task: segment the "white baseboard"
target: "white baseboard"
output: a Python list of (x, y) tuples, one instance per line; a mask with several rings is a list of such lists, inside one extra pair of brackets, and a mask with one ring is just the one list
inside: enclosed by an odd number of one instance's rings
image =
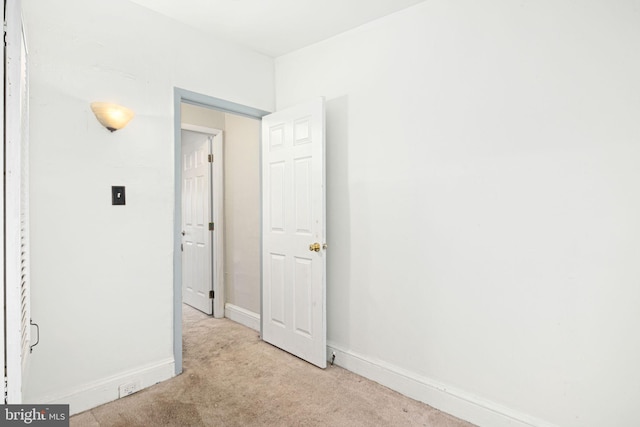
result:
[(335, 351), (335, 364), (364, 377), (374, 381), (400, 393), (457, 417), (482, 427), (558, 427), (554, 425), (468, 393), (420, 376), (382, 361), (374, 360), (342, 348), (332, 343), (328, 343), (328, 360), (331, 361), (332, 356)]
[(119, 374), (90, 383), (31, 400), (40, 404), (70, 404), (70, 416), (112, 401), (119, 398), (119, 389), (121, 385), (135, 382), (140, 386), (140, 390), (171, 378), (175, 375), (174, 357)]
[(229, 319), (248, 327), (257, 331), (260, 331), (260, 315), (251, 311), (235, 305), (227, 303), (225, 306), (225, 317), (229, 318)]

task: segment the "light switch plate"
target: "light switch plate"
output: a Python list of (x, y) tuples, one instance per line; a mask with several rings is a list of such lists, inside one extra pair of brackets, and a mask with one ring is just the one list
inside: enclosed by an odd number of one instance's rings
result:
[(123, 186), (112, 186), (112, 205), (125, 205), (125, 187)]

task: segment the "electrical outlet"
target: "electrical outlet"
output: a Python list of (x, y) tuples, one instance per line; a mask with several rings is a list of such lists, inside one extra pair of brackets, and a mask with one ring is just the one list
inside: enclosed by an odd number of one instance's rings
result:
[(136, 382), (132, 382), (124, 384), (119, 386), (119, 397), (121, 398), (132, 394), (140, 390), (140, 385), (139, 381), (134, 381)]

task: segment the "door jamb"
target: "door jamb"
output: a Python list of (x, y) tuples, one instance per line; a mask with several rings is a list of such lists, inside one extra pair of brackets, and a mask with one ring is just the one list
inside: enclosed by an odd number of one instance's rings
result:
[(181, 167), (181, 104), (184, 103), (213, 109), (259, 120), (269, 112), (244, 105), (175, 87), (174, 88), (174, 219), (173, 242), (173, 340), (175, 375), (181, 374), (183, 369), (182, 340), (182, 267), (180, 246), (181, 242), (182, 210), (181, 202), (182, 198)]
[(212, 274), (213, 290), (215, 297), (213, 300), (213, 316), (216, 318), (224, 318), (225, 287), (224, 284), (224, 215), (223, 205), (224, 201), (223, 152), (224, 136), (223, 130), (189, 124), (185, 123), (181, 123), (181, 130), (196, 132), (212, 137), (211, 143), (209, 147), (209, 154), (213, 154), (215, 160), (210, 165), (210, 180), (211, 184), (210, 191), (208, 195), (208, 201), (210, 208), (211, 216), (210, 220), (214, 223), (215, 231), (211, 239), (212, 255)]

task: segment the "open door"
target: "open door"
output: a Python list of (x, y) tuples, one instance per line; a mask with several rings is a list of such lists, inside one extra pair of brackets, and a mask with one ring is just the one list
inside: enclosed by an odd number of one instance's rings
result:
[(210, 199), (212, 179), (210, 156), (213, 136), (201, 133), (182, 129), (182, 267), (183, 302), (209, 315), (213, 314), (213, 280), (212, 235), (213, 229), (211, 201)]
[(4, 322), (5, 392), (5, 402), (12, 404), (22, 403), (23, 395), (23, 387), (28, 369), (29, 356), (32, 347), (30, 329), (29, 219), (28, 120), (28, 90), (27, 51), (22, 22), (20, 0), (5, 0), (5, 41), (4, 56), (5, 64), (4, 87), (4, 180), (3, 208), (4, 220), (4, 289), (5, 305)]
[(325, 125), (324, 98), (318, 98), (306, 104), (293, 107), (263, 117), (262, 136), (263, 271), (262, 310), (262, 336), (264, 340), (321, 368), (326, 368), (326, 326), (325, 161)]

